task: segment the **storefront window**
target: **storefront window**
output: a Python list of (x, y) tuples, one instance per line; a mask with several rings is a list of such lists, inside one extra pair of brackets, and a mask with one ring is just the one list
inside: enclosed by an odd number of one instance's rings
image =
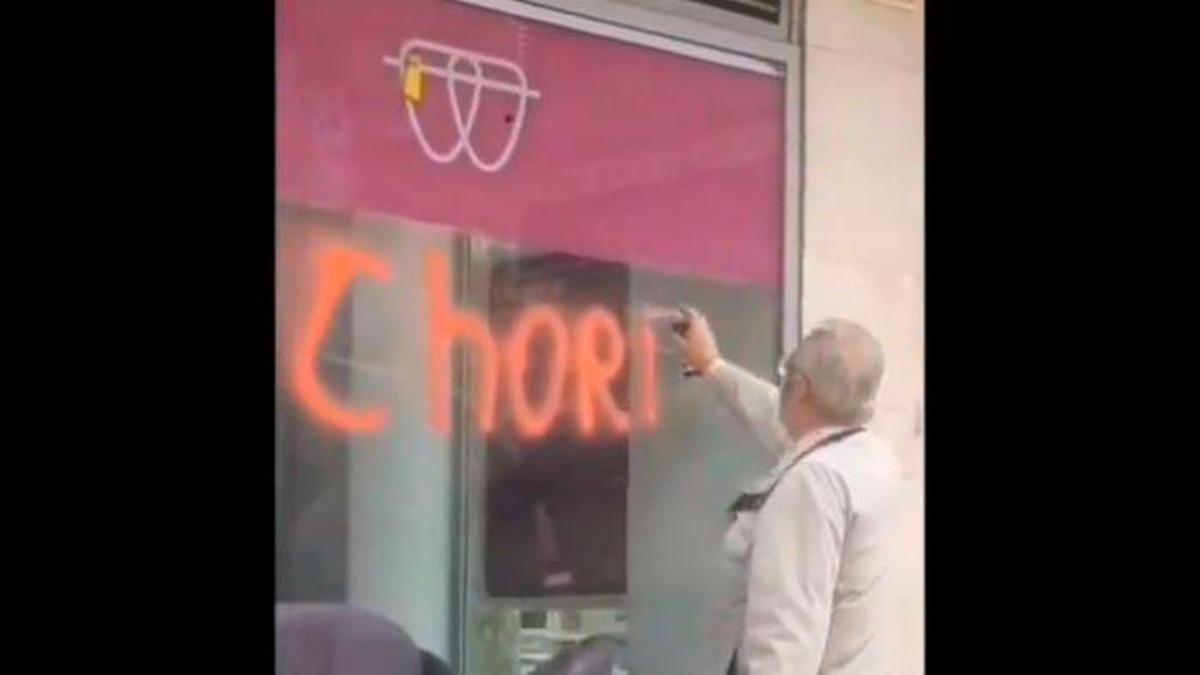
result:
[(781, 77), (442, 0), (283, 0), (279, 10), (279, 170), (277, 234), (277, 603), (319, 602), (351, 606), (384, 617), (458, 672), (482, 675), (530, 673), (582, 642), (612, 649), (629, 673), (722, 673), (736, 636), (719, 612), (727, 578), (720, 550), (725, 505), (761, 460), (736, 449), (752, 442), (681, 368), (661, 310), (688, 303), (709, 314), (728, 357), (766, 376), (778, 360), (784, 303), (785, 85)]

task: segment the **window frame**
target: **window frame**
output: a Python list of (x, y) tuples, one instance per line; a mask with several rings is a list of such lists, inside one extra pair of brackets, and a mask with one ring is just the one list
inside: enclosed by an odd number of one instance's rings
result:
[[(694, 39), (700, 25), (721, 29), (745, 36), (752, 36), (774, 41), (788, 42), (795, 15), (803, 10), (803, 2), (781, 0), (780, 15), (777, 23), (689, 0), (516, 0), (523, 4), (555, 9), (568, 13), (638, 26), (653, 26), (657, 29), (666, 29), (669, 36)], [(477, 0), (457, 0), (478, 5)], [(727, 40), (716, 44), (731, 44)]]

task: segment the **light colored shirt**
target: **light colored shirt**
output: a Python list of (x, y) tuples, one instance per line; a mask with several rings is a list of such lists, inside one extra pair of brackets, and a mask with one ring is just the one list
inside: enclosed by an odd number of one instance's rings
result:
[(790, 461), (842, 427), (820, 428), (793, 442), (778, 418), (778, 388), (731, 363), (719, 362), (706, 373), (724, 401), (758, 438), (760, 449), (776, 457), (775, 467), (750, 490), (759, 493), (778, 480), (777, 487), (757, 513), (740, 513), (726, 532), (724, 547), (745, 580), (744, 592), (733, 599), (728, 615), (740, 618), (741, 632), (738, 659), (739, 675), (880, 675), (891, 671), (882, 629), (892, 601), (887, 585), (889, 550), (901, 477), (899, 464), (888, 446), (869, 433), (858, 433), (815, 450), (787, 471)]

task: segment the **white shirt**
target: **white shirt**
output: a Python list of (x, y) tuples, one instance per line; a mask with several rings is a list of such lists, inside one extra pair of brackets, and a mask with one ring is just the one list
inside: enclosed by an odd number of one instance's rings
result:
[(859, 433), (817, 449), (784, 473), (791, 460), (840, 428), (826, 426), (791, 442), (778, 419), (778, 388), (734, 365), (720, 361), (707, 375), (723, 399), (777, 460), (774, 469), (751, 489), (759, 493), (784, 476), (758, 513), (740, 513), (725, 534), (725, 549), (745, 579), (744, 593), (732, 600), (731, 615), (740, 616), (742, 627), (738, 657), (739, 675), (878, 675), (890, 671), (881, 629), (889, 609), (887, 578), (890, 538), (901, 476), (898, 462), (889, 448), (869, 433)]

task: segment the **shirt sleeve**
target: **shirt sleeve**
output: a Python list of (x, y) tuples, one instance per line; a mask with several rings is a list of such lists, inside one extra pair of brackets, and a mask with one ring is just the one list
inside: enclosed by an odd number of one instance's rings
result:
[(801, 462), (782, 481), (759, 513), (749, 567), (745, 628), (739, 660), (740, 674), (745, 675), (817, 675), (830, 625), (833, 601), (846, 525), (844, 493), (835, 475), (826, 468), (813, 463)]
[(779, 419), (779, 388), (736, 365), (722, 360), (717, 362), (707, 373), (705, 379), (711, 382), (717, 391), (719, 398), (752, 433), (761, 447), (776, 458), (792, 446)]

